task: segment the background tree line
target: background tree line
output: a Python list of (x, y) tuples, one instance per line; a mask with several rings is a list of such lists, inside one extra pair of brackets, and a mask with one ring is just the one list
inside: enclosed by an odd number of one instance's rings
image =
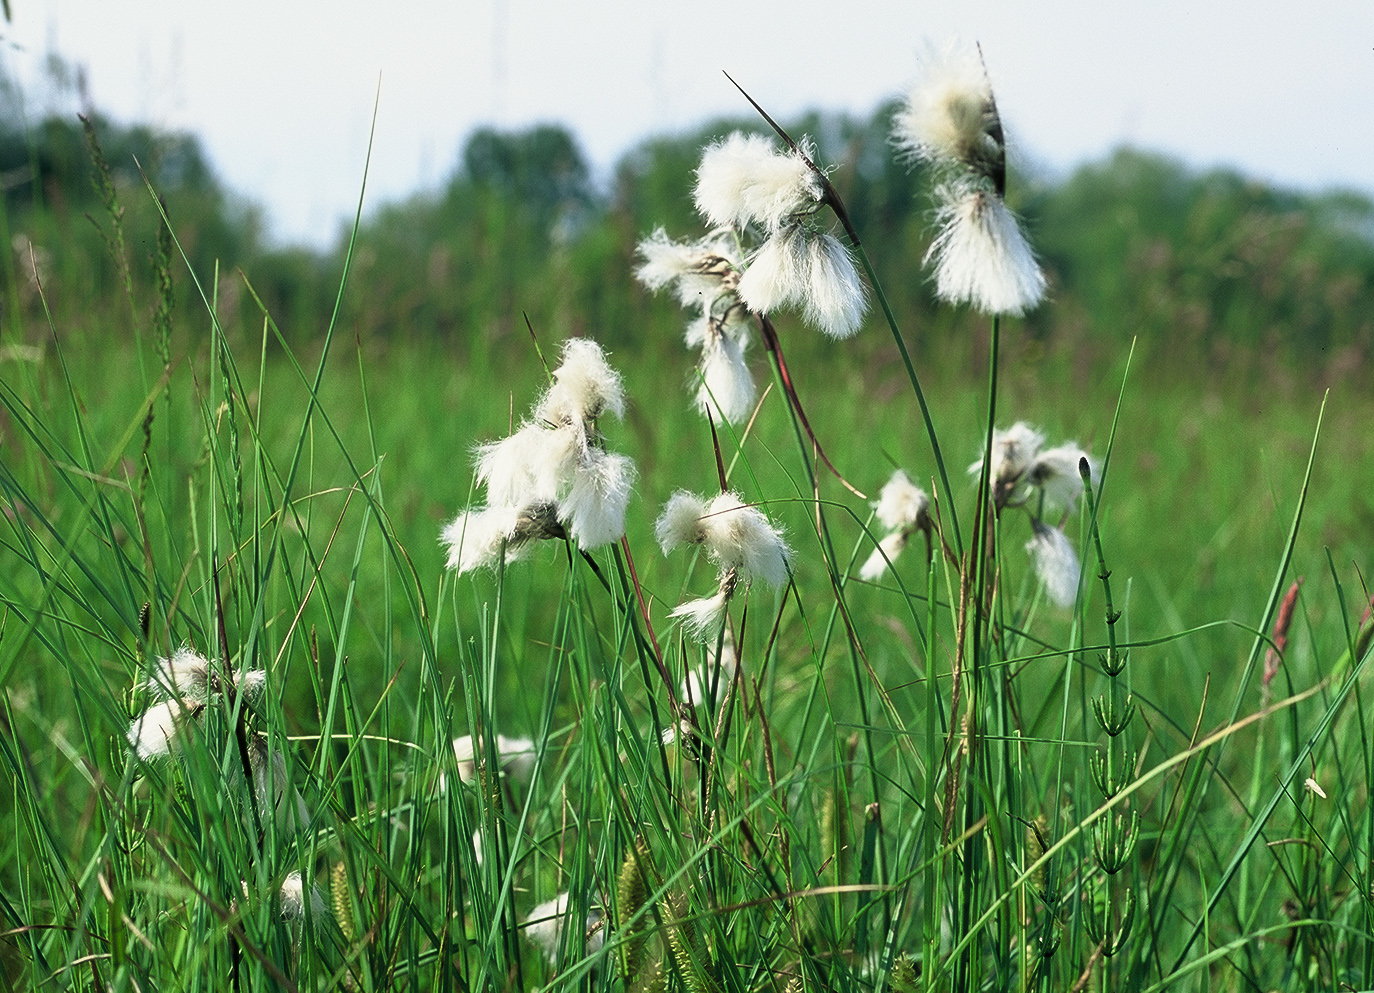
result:
[[(1374, 353), (1374, 201), (1354, 192), (1303, 193), (1279, 189), (1229, 170), (1199, 171), (1159, 154), (1124, 147), (1061, 178), (1022, 168), (1011, 184), (1011, 203), (1022, 213), (1052, 280), (1052, 302), (1026, 321), (1031, 346), (1072, 353), (1112, 347), (1137, 335), (1158, 353), (1350, 373), (1365, 367)], [(482, 128), (468, 138), (450, 177), (441, 188), (370, 208), (358, 232), (344, 318), (363, 340), (438, 339), (461, 351), (483, 348), (530, 321), (552, 336), (591, 331), (612, 348), (640, 348), (647, 328), (678, 320), (676, 304), (648, 295), (632, 278), (637, 241), (659, 224), (677, 238), (702, 232), (691, 201), (692, 174), (704, 143), (736, 127), (758, 129), (750, 120), (720, 120), (689, 133), (648, 139), (623, 157), (607, 184), (598, 184), (574, 135), (556, 124), (511, 131)], [(135, 282), (149, 284), (160, 217), (138, 168), (162, 197), (178, 240), (207, 295), (216, 291), (221, 323), (234, 334), (260, 335), (263, 318), (248, 286), (292, 342), (309, 343), (330, 319), (348, 240), (346, 229), (328, 251), (270, 244), (261, 209), (224, 188), (195, 136), (113, 123), (94, 115), (93, 124), (111, 168)], [(0, 231), (9, 247), (3, 267), (4, 335), (37, 342), (47, 334), (34, 264), (59, 327), (109, 334), (144, 318), (130, 307), (110, 247), (113, 222), (102, 202), (81, 121), (55, 115), (23, 129), (18, 114), (0, 114)], [(814, 137), (877, 265), (891, 302), (921, 350), (968, 339), (969, 317), (939, 315), (921, 265), (929, 236), (920, 170), (895, 160), (887, 137), (892, 107), (882, 106), (869, 117), (815, 113), (788, 125)], [(179, 273), (177, 291), (183, 304), (198, 290)]]

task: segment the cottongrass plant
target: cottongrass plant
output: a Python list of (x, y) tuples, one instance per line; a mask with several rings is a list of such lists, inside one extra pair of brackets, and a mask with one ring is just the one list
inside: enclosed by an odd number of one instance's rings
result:
[(826, 202), (826, 175), (814, 164), (815, 148), (807, 139), (784, 151), (764, 136), (735, 132), (705, 149), (697, 173), (693, 200), (712, 231), (700, 240), (677, 242), (660, 227), (641, 242), (638, 251), (643, 260), (635, 274), (652, 291), (672, 286), (683, 306), (701, 312), (687, 327), (686, 342), (702, 352), (698, 368), (697, 408), (713, 418), (737, 423), (749, 414), (757, 391), (745, 360), (750, 318), (763, 319), (788, 308), (800, 308), (805, 321), (833, 338), (846, 339), (858, 331), (867, 310), (867, 291), (850, 250), (816, 219)]
[(618, 418), (624, 415), (624, 396), (619, 374), (610, 367), (599, 345), (587, 339), (572, 339), (565, 344), (562, 364), (552, 373), (553, 383), (535, 406), (532, 416), (513, 435), (478, 448), (477, 477), (487, 487), (488, 505), (462, 512), (443, 529), (441, 539), (448, 548), (448, 565), (460, 574), (524, 557), (540, 539), (572, 538), (586, 551), (617, 541), (625, 532), (625, 511), (631, 496), (636, 470), (630, 457), (606, 451), (596, 423), (606, 413)]
[(1006, 206), (1006, 154), (1004, 130), (979, 48), (951, 43), (928, 50), (920, 80), (912, 89), (894, 119), (892, 141), (901, 153), (934, 166), (936, 173), (937, 232), (925, 260), (934, 265), (937, 295), (949, 303), (968, 303), (983, 313), (1019, 316), (1038, 305), (1044, 297), (1047, 282), (1013, 212)]
[[(1017, 422), (1007, 429), (993, 431), (991, 447), (992, 459), (989, 472), (993, 505), (999, 517), (1006, 508), (1023, 508), (1031, 519), (1032, 537), (1025, 547), (1051, 601), (1063, 608), (1074, 605), (1082, 575), (1076, 549), (1064, 533), (1063, 524), (1085, 488), (1078, 466), (1088, 464), (1092, 481), (1100, 481), (1100, 467), (1073, 441), (1045, 449), (1045, 434), (1024, 422)], [(982, 474), (985, 460), (979, 459), (968, 467), (969, 474), (976, 477)], [(1058, 524), (1046, 524), (1046, 516), (1058, 514), (1062, 519)]]
[(788, 580), (791, 553), (780, 530), (756, 507), (744, 504), (734, 492), (721, 493), (709, 501), (687, 491), (678, 491), (669, 499), (655, 525), (659, 545), (665, 555), (683, 546), (701, 546), (718, 569), (718, 590), (713, 596), (686, 601), (673, 610), (671, 616), (682, 620), (694, 639), (703, 641), (715, 637), (730, 602), (741, 586), (747, 587), (756, 579), (778, 588)]
[(874, 516), (888, 530), (861, 568), (859, 577), (871, 582), (880, 578), (902, 553), (916, 533), (923, 533), (929, 543), (934, 527), (930, 514), (930, 500), (926, 491), (912, 483), (904, 471), (898, 468), (880, 491), (879, 499), (874, 505)]

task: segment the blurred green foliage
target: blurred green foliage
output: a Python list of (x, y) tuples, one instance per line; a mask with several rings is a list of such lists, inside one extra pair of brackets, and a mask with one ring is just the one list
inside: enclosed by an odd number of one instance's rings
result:
[[(1053, 302), (1026, 321), (1031, 338), (1066, 353), (1114, 348), (1135, 336), (1191, 369), (1198, 359), (1354, 374), (1366, 366), (1374, 344), (1374, 201), (1355, 192), (1303, 193), (1281, 190), (1225, 169), (1200, 172), (1165, 156), (1124, 148), (1065, 177), (1013, 176), (1010, 194), (1051, 274)], [(613, 347), (636, 346), (641, 326), (666, 318), (676, 305), (649, 295), (633, 280), (636, 243), (657, 225), (682, 239), (702, 233), (690, 192), (702, 145), (737, 128), (761, 130), (757, 121), (717, 120), (689, 133), (649, 138), (624, 156), (602, 189), (574, 136), (561, 126), (546, 124), (512, 132), (483, 128), (469, 136), (443, 188), (368, 209), (357, 235), (354, 275), (345, 298), (354, 332), (365, 337), (441, 340), (477, 352), (529, 321), (550, 337), (589, 332)], [(309, 342), (320, 334), (333, 310), (347, 237), (326, 252), (268, 244), (260, 210), (224, 188), (196, 137), (94, 118), (113, 174), (138, 285), (148, 284), (158, 217), (138, 167), (164, 199), (180, 244), (208, 296), (218, 268), (219, 320), (231, 332), (257, 337), (263, 317), (244, 290), (248, 282), (290, 341)], [(0, 172), (9, 255), (4, 271), (7, 326), (34, 338), (45, 334), (33, 264), (66, 326), (118, 328), (147, 318), (129, 311), (102, 230), (112, 223), (100, 204), (79, 120), (51, 117), (24, 129), (8, 114), (0, 126)], [(922, 176), (894, 155), (887, 136), (892, 105), (870, 115), (812, 114), (790, 124), (793, 133), (812, 136), (855, 220), (897, 315), (920, 349), (944, 348), (952, 336), (967, 337), (969, 317), (937, 312), (921, 265), (929, 240)], [(192, 281), (181, 279), (182, 296), (196, 292)]]

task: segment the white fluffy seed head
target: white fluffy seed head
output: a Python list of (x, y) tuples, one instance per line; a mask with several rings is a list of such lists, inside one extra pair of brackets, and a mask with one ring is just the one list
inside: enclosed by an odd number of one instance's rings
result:
[(558, 421), (556, 427), (537, 421), (525, 424), (512, 435), (499, 441), (482, 445), (477, 450), (477, 473), (479, 481), (487, 485), (488, 503), (494, 506), (512, 506), (535, 500), (550, 501), (555, 499), (571, 474), (583, 444), (581, 421)]
[[(1016, 422), (1008, 429), (994, 429), (991, 448), (992, 467), (991, 476), (994, 482), (1007, 488), (1018, 483), (1044, 444), (1045, 435), (1024, 422)], [(979, 475), (984, 462), (980, 459), (970, 465), (968, 471), (970, 475)]]
[(926, 255), (926, 264), (934, 264), (937, 296), (952, 304), (967, 303), (986, 314), (1022, 315), (1042, 302), (1048, 284), (1014, 214), (1000, 197), (980, 187), (961, 184), (945, 184), (935, 191), (940, 204), (937, 213), (939, 230)]
[(179, 747), (193, 719), (203, 708), (204, 704), (187, 702), (173, 698), (146, 708), (144, 713), (132, 722), (127, 737), (138, 756), (146, 760), (166, 756)]
[(633, 461), (627, 456), (593, 448), (588, 451), (575, 470), (568, 493), (558, 504), (559, 518), (567, 527), (571, 535), (583, 549), (594, 549), (618, 540), (625, 533), (625, 516), (636, 473)]
[(732, 292), (741, 268), (739, 254), (732, 237), (716, 233), (694, 242), (674, 242), (660, 226), (638, 245), (637, 252), (645, 260), (636, 271), (637, 278), (648, 288), (655, 291), (674, 284), (679, 301), (684, 307), (707, 306), (722, 293)]
[[(1074, 442), (1070, 442), (1038, 453), (1030, 462), (1025, 471), (1024, 479), (1027, 484), (1042, 489), (1047, 504), (1057, 508), (1072, 508), (1083, 491), (1083, 482), (1079, 467), (1080, 461), (1089, 456)], [(1095, 486), (1100, 480), (1100, 468), (1089, 458), (1090, 478)]]
[(866, 560), (859, 573), (861, 579), (871, 582), (878, 580), (886, 571), (890, 564), (894, 564), (909, 542), (909, 532), (900, 529), (885, 536)]
[(441, 534), (441, 542), (448, 546), (447, 566), (461, 575), (481, 567), (494, 567), (500, 559), (502, 547), (515, 535), (522, 509), (511, 506), (496, 506), (464, 511), (445, 527)]
[[(513, 738), (498, 734), (496, 740), (499, 767), (503, 773), (510, 774), (521, 780), (527, 780), (531, 774), (537, 756), (534, 744), (529, 738)], [(468, 783), (475, 781), (475, 751), (474, 740), (471, 735), (463, 735), (452, 740), (460, 781)]]
[(752, 311), (759, 314), (767, 314), (804, 300), (808, 290), (809, 256), (805, 225), (798, 223), (784, 226), (766, 240), (748, 261), (748, 266), (740, 279), (737, 292), (741, 301)]
[(669, 498), (655, 525), (656, 538), (665, 556), (682, 545), (700, 544), (706, 541), (706, 531), (705, 516), (708, 512), (708, 505), (703, 499), (687, 491), (679, 490)]
[(756, 388), (744, 357), (742, 344), (729, 333), (718, 335), (704, 344), (699, 368), (701, 379), (696, 396), (696, 405), (699, 412), (715, 421), (724, 420), (734, 424), (743, 421), (752, 411), (756, 395)]
[(279, 832), (291, 832), (308, 828), (311, 820), (309, 810), (290, 778), (283, 754), (279, 751), (270, 751), (264, 739), (256, 736), (249, 745), (249, 760), (254, 790), (259, 810), (265, 816), (272, 815)]
[(958, 165), (990, 178), (990, 174), (1004, 158), (1000, 126), (990, 83), (980, 53), (975, 46), (950, 41), (942, 46), (929, 48), (922, 60), (921, 77), (909, 92), (893, 123), (893, 142), (899, 150), (913, 157), (940, 164)]
[(804, 320), (831, 337), (841, 339), (850, 337), (859, 329), (867, 309), (866, 289), (848, 249), (831, 233), (821, 233), (808, 239), (806, 249), (804, 303)]
[(1049, 597), (1057, 606), (1068, 607), (1073, 605), (1077, 597), (1080, 582), (1081, 570), (1076, 552), (1062, 530), (1035, 521), (1033, 538), (1026, 545), (1037, 575), (1044, 584)]
[(681, 619), (688, 634), (693, 640), (701, 642), (713, 641), (719, 632), (725, 613), (729, 598), (729, 590), (723, 585), (713, 597), (691, 600), (679, 605), (669, 616)]
[(209, 697), (209, 661), (188, 647), (182, 646), (177, 649), (170, 658), (157, 658), (145, 688), (159, 699), (178, 699), (190, 703), (204, 703)]
[[(298, 920), (305, 916), (305, 890), (301, 872), (295, 871), (287, 875), (283, 881), (280, 892), (281, 917), (287, 921)], [(318, 887), (311, 886), (309, 895), (311, 916), (317, 922), (322, 919), (326, 912), (325, 902)]]
[(578, 424), (596, 419), (604, 412), (610, 412), (620, 419), (624, 412), (624, 394), (620, 376), (607, 362), (603, 351), (596, 342), (585, 338), (573, 338), (564, 343), (562, 364), (553, 371), (554, 384), (537, 406), (536, 417), (556, 426), (565, 423)]
[(911, 482), (903, 470), (897, 469), (880, 491), (879, 499), (874, 506), (876, 518), (889, 530), (909, 529), (920, 526), (928, 517), (930, 499), (925, 491)]
[[(770, 235), (790, 216), (818, 205), (822, 195), (821, 179), (798, 153), (777, 151), (767, 137), (734, 132), (725, 139), (707, 146), (698, 169), (694, 197), (697, 208), (713, 225), (742, 227), (750, 223), (759, 223)], [(802, 148), (808, 157), (815, 158), (810, 146), (804, 138)]]
[(746, 579), (761, 579), (773, 586), (779, 586), (787, 581), (790, 552), (781, 533), (758, 508), (745, 505), (733, 492), (725, 492), (713, 499), (703, 520), (706, 546), (711, 558), (720, 564), (722, 570), (740, 569)]

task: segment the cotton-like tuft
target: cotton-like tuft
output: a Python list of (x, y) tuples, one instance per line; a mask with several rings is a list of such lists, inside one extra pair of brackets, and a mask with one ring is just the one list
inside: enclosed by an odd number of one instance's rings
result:
[(746, 579), (761, 579), (778, 587), (787, 581), (790, 552), (780, 532), (758, 508), (744, 505), (733, 492), (725, 492), (714, 498), (703, 521), (706, 535), (705, 541), (709, 554), (725, 569), (742, 568)]
[(741, 343), (728, 334), (721, 334), (703, 348), (700, 370), (701, 380), (696, 397), (697, 410), (715, 420), (723, 420), (738, 424), (751, 413), (756, 396), (756, 387), (745, 360)]
[(190, 702), (206, 702), (209, 694), (209, 661), (188, 647), (181, 646), (169, 658), (157, 658), (145, 688), (160, 699), (179, 699)]
[(510, 506), (534, 500), (554, 500), (567, 477), (571, 474), (582, 444), (580, 423), (562, 422), (553, 427), (539, 422), (529, 422), (504, 440), (479, 446), (477, 472), (479, 481), (486, 484), (489, 504), (493, 506)]
[[(288, 921), (301, 919), (306, 914), (305, 890), (301, 872), (295, 871), (288, 874), (283, 881), (280, 891), (281, 917)], [(326, 906), (322, 895), (318, 887), (312, 886), (309, 894), (311, 916), (314, 921), (319, 922), (326, 913)]]
[(926, 264), (934, 263), (937, 295), (950, 304), (968, 303), (982, 313), (1019, 316), (1038, 305), (1046, 294), (1046, 280), (1014, 214), (998, 196), (976, 186), (944, 186), (936, 194), (941, 203), (937, 213), (939, 230), (925, 258)]
[(805, 299), (808, 290), (809, 268), (809, 252), (804, 224), (788, 224), (766, 240), (749, 260), (737, 290), (740, 299), (753, 313), (768, 314)]
[(723, 635), (719, 665), (715, 664), (713, 641), (707, 644), (707, 658), (705, 667), (693, 667), (680, 684), (680, 695), (688, 701), (698, 705), (707, 702), (711, 689), (714, 684), (717, 702), (722, 699), (729, 685), (733, 681), (738, 664), (737, 655), (731, 634), (726, 628)]
[(625, 532), (625, 515), (636, 474), (634, 463), (628, 456), (606, 452), (600, 449), (590, 449), (574, 473), (571, 487), (565, 497), (558, 502), (559, 518), (582, 548), (589, 550), (617, 541)]
[[(1042, 451), (1033, 458), (1026, 469), (1024, 477), (1026, 483), (1041, 489), (1048, 504), (1055, 507), (1072, 508), (1083, 491), (1083, 483), (1079, 468), (1080, 459), (1088, 458), (1087, 454), (1072, 441), (1054, 448)], [(1100, 479), (1100, 468), (1089, 459), (1090, 477), (1095, 485)]]
[(203, 709), (204, 704), (187, 702), (173, 698), (151, 706), (131, 724), (127, 737), (139, 757), (145, 760), (166, 756), (179, 747), (188, 727), (195, 715)]
[(903, 105), (894, 118), (892, 139), (897, 148), (911, 156), (939, 164), (961, 166), (989, 179), (1005, 168), (1005, 155), (1000, 124), (989, 79), (977, 47), (951, 41), (941, 47), (930, 47), (922, 61), (921, 78), (909, 92)]
[(861, 579), (871, 582), (878, 580), (897, 559), (910, 542), (908, 532), (899, 530), (887, 535), (879, 541), (878, 545), (865, 561), (859, 573)]
[(729, 599), (729, 591), (723, 586), (711, 597), (691, 600), (683, 603), (673, 610), (669, 616), (682, 619), (689, 636), (697, 641), (706, 641), (714, 639), (723, 621)]
[(235, 679), (239, 693), (249, 702), (255, 702), (261, 697), (266, 685), (266, 670), (256, 669), (254, 670), (241, 671), (236, 674)]
[[(570, 903), (570, 895), (565, 892), (557, 897), (534, 908), (525, 920), (523, 929), (525, 936), (539, 948), (551, 965), (556, 963), (562, 934)], [(603, 948), (606, 936), (606, 921), (604, 913), (596, 907), (591, 907), (586, 915), (581, 930), (571, 948), (571, 954), (579, 958), (585, 955), (594, 955)]]
[(648, 288), (655, 291), (675, 284), (679, 302), (685, 307), (699, 306), (705, 308), (720, 294), (732, 291), (741, 267), (739, 254), (731, 237), (713, 234), (694, 242), (675, 242), (669, 238), (662, 227), (640, 242), (637, 251), (644, 261), (636, 271), (637, 278)]
[[(527, 780), (533, 768), (537, 756), (534, 744), (529, 738), (513, 738), (498, 734), (496, 738), (496, 745), (499, 756), (498, 763), (502, 772), (510, 774), (521, 780)], [(470, 734), (454, 738), (453, 744), (460, 780), (466, 783), (475, 781), (475, 760), (474, 739)]]
[(1026, 547), (1037, 575), (1044, 584), (1049, 597), (1057, 606), (1070, 607), (1075, 603), (1080, 583), (1081, 569), (1076, 552), (1062, 530), (1044, 525), (1036, 521), (1034, 525), (1034, 535)]
[(846, 339), (859, 330), (867, 309), (866, 289), (849, 251), (833, 234), (823, 233), (809, 239), (806, 254), (806, 286), (803, 295), (804, 305), (803, 316), (807, 322), (833, 338)]
[(609, 364), (601, 347), (594, 341), (584, 338), (572, 338), (565, 343), (562, 364), (553, 372), (554, 384), (536, 408), (536, 416), (555, 425), (563, 423), (578, 423), (594, 420), (606, 411), (621, 419), (624, 412), (623, 386), (619, 375)]
[(482, 567), (495, 566), (499, 561), (503, 546), (514, 536), (520, 517), (520, 508), (508, 506), (497, 506), (462, 512), (442, 530), (441, 541), (448, 546), (448, 567), (457, 569), (460, 575)]
[(881, 490), (875, 508), (875, 516), (889, 530), (915, 527), (928, 516), (929, 498), (925, 491), (911, 482), (903, 470), (897, 469)]
[[(992, 460), (991, 476), (994, 481), (1002, 483), (1013, 483), (1019, 480), (1043, 446), (1046, 437), (1042, 433), (1024, 422), (1016, 422), (1008, 429), (994, 429), (991, 448)], [(970, 465), (968, 471), (970, 475), (979, 475), (984, 462), (980, 459)]]
[(679, 490), (670, 497), (656, 523), (655, 530), (658, 542), (665, 555), (683, 545), (701, 544), (706, 540), (706, 525), (704, 519), (709, 510), (706, 501), (685, 490)]
[[(821, 180), (801, 156), (794, 152), (778, 152), (767, 137), (734, 132), (725, 139), (708, 146), (698, 168), (694, 197), (697, 208), (714, 226), (742, 226), (758, 222), (770, 235), (788, 218), (819, 203), (822, 195)], [(811, 157), (810, 147), (803, 138), (802, 148)]]

